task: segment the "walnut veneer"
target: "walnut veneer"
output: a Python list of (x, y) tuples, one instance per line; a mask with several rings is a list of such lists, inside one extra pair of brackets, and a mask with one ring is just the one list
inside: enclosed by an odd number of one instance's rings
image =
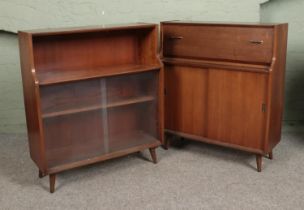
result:
[(162, 143), (163, 129), (163, 76), (162, 65), (157, 55), (157, 43), (158, 29), (156, 24), (135, 24), (133, 25), (89, 27), (24, 31), (19, 32), (20, 51), (26, 115), (30, 151), (31, 157), (39, 169), (39, 177), (50, 175), (50, 191), (54, 192), (56, 174), (62, 171), (137, 152), (149, 148), (154, 164), (157, 160), (155, 150)]
[(161, 23), (162, 59), (165, 65), (165, 130), (168, 135), (172, 134), (194, 140), (235, 148), (256, 154), (258, 171), (261, 171), (262, 155), (268, 155), (272, 159), (272, 151), (276, 144), (280, 141), (282, 116), (284, 99), (284, 81), (288, 24), (234, 24), (170, 21)]

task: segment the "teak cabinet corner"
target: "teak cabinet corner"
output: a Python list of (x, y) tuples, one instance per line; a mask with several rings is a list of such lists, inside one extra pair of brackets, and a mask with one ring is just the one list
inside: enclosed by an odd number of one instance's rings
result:
[(199, 141), (238, 149), (256, 154), (257, 162), (257, 169), (260, 173), (262, 167), (262, 155), (268, 155), (272, 160), (272, 150), (281, 139), (281, 128), (284, 97), (284, 82), (288, 24), (232, 24), (170, 21), (161, 23), (161, 38), (162, 48), (161, 57), (165, 67), (165, 129), (167, 136), (173, 135)]
[(163, 74), (162, 65), (157, 55), (157, 43), (158, 29), (156, 24), (135, 24), (119, 26), (71, 28), (67, 29), (20, 31), (19, 38), (21, 63), (25, 105), (29, 144), (31, 157), (39, 169), (39, 177), (50, 175), (50, 191), (54, 192), (56, 174), (62, 171), (137, 152), (149, 148), (154, 164), (157, 162), (155, 150), (163, 140)]

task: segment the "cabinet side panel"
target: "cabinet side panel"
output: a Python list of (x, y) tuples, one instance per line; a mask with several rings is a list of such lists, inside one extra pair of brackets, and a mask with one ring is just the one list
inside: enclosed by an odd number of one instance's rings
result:
[(162, 66), (159, 71), (158, 76), (158, 83), (156, 89), (157, 87), (158, 95), (158, 113), (157, 118), (158, 122), (158, 126), (159, 140), (162, 142), (160, 143), (164, 143), (164, 117), (165, 119), (164, 110), (164, 100), (165, 96), (164, 94), (165, 90), (164, 85), (164, 67)]
[(166, 92), (165, 103), (165, 128), (171, 130), (195, 135), (205, 137), (206, 117), (206, 102), (207, 92), (206, 88), (207, 84), (207, 75), (208, 73), (206, 69), (173, 65), (166, 65), (165, 78), (165, 88)]
[(268, 141), (268, 145), (266, 145), (266, 150), (271, 151), (274, 146), (280, 141), (281, 137), (282, 120), (283, 116), (284, 104), (284, 98), (285, 78), (286, 58), (287, 42), (288, 24), (283, 24), (275, 27), (275, 52), (276, 63), (271, 73), (272, 75), (272, 90), (270, 98), (271, 102), (270, 111), (269, 132)]
[(39, 113), (38, 98), (37, 98), (39, 90), (38, 86), (35, 85), (34, 73), (32, 72), (33, 68), (32, 50), (32, 40), (30, 35), (25, 33), (19, 32), (19, 41), (20, 57), (23, 86), (24, 101), (26, 116), (27, 127), (30, 152), (31, 157), (33, 160), (41, 170), (45, 169), (44, 159), (42, 153), (43, 155), (44, 148), (42, 144), (41, 133), (41, 127), (39, 121)]

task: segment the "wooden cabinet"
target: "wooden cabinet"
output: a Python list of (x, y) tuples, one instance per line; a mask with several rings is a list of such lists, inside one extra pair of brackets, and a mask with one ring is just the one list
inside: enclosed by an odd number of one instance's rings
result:
[(154, 163), (157, 163), (155, 149), (162, 143), (163, 129), (163, 73), (160, 61), (157, 56), (157, 25), (151, 24), (136, 24), (134, 25), (87, 28), (76, 28), (53, 30), (36, 30), (19, 32), (20, 49), (23, 85), (30, 151), (31, 157), (38, 167), (40, 177), (50, 174), (50, 191), (54, 192), (56, 174), (65, 170), (149, 149)]
[(165, 65), (165, 130), (168, 135), (175, 135), (199, 141), (235, 148), (256, 154), (258, 171), (261, 171), (262, 155), (268, 155), (272, 159), (272, 150), (280, 140), (284, 93), (284, 83), (287, 37), (287, 24), (250, 24), (228, 24), (172, 21), (161, 23), (162, 55), (162, 59)]

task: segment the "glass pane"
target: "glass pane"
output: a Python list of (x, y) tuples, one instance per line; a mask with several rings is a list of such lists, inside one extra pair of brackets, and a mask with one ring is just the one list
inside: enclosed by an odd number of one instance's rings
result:
[(46, 150), (48, 166), (51, 167), (82, 160), (98, 156), (105, 153), (103, 126), (103, 114), (102, 109), (105, 105), (102, 99), (104, 98), (102, 88), (104, 85), (104, 80), (96, 79), (98, 80), (92, 80), (76, 82), (65, 84), (60, 84), (49, 86), (42, 86), (41, 91), (41, 104), (45, 137)]
[(64, 84), (60, 84), (41, 87), (41, 107), (43, 118), (43, 122), (45, 137), (45, 143), (48, 167), (53, 167), (100, 156), (109, 153), (123, 150), (145, 144), (151, 144), (156, 143), (158, 136), (157, 113), (158, 72), (143, 73), (89, 80)]
[(46, 147), (46, 152), (48, 164), (48, 167), (52, 167), (60, 165), (77, 161), (83, 160), (94, 157), (104, 154), (105, 148), (103, 138), (103, 127), (101, 119), (102, 117), (100, 110), (96, 111), (94, 111), (77, 113), (75, 114), (62, 115), (62, 116), (44, 119), (44, 128)]
[(96, 109), (100, 108), (102, 95), (101, 90), (101, 80), (97, 80), (83, 81), (65, 84), (61, 84), (48, 86), (42, 86), (41, 91), (41, 102), (42, 112), (44, 117), (51, 117), (49, 116), (68, 114), (65, 112), (81, 112), (87, 109)]
[(144, 73), (108, 78), (106, 82), (107, 84), (107, 102), (108, 106), (107, 110), (108, 124), (108, 152), (113, 152), (145, 144), (155, 143), (158, 137), (157, 130), (157, 93), (158, 89), (157, 82), (157, 72), (147, 72), (149, 73)]

